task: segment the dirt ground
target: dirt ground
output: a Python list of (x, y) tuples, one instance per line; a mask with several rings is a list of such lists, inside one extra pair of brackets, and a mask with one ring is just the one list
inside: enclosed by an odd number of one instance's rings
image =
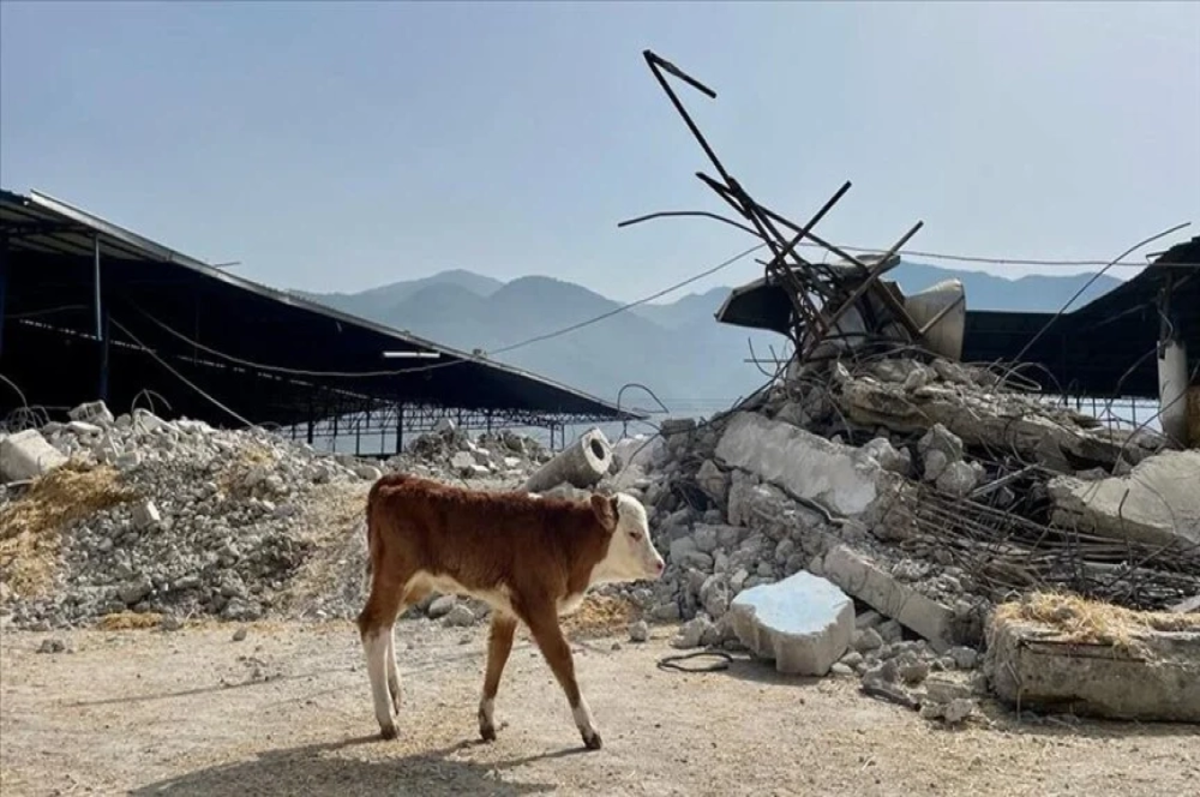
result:
[(927, 724), (910, 711), (865, 698), (851, 679), (784, 680), (757, 663), (738, 659), (727, 672), (691, 674), (659, 670), (654, 663), (670, 651), (663, 627), (647, 645), (629, 644), (621, 637), (577, 639), (577, 668), (605, 742), (604, 750), (584, 753), (563, 696), (528, 638), (519, 638), (496, 704), (501, 738), (491, 746), (477, 743), (476, 712), (487, 626), (451, 630), (423, 620), (400, 623), (397, 644), (405, 701), (399, 741), (378, 741), (358, 640), (350, 622), (246, 625), (246, 639), (233, 641), (234, 625), (204, 626), (168, 633), (153, 630), (81, 631), (60, 635), (68, 652), (37, 653), (46, 634), (4, 631), (0, 651), (0, 790), (5, 796), (81, 794), (280, 795), (451, 794), (776, 795), (1180, 795), (1200, 793), (1200, 735), (1194, 727), (1055, 722), (1019, 723), (1002, 711), (955, 732)]

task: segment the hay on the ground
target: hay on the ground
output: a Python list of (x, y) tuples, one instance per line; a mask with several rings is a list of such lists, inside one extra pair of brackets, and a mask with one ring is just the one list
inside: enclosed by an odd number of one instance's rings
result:
[(563, 632), (574, 638), (598, 637), (624, 631), (635, 618), (637, 611), (635, 606), (628, 599), (593, 594), (589, 594), (575, 612), (562, 619)]
[(998, 622), (1032, 622), (1047, 626), (1058, 633), (1058, 640), (1071, 643), (1109, 645), (1118, 649), (1137, 651), (1144, 650), (1137, 638), (1151, 632), (1200, 632), (1200, 616), (1194, 613), (1144, 612), (1131, 610), (1111, 604), (1089, 600), (1071, 594), (1051, 593), (1035, 593), (1020, 600), (1000, 605), (996, 610), (995, 617)]
[(23, 597), (35, 596), (52, 582), (58, 563), (62, 530), (70, 524), (109, 507), (136, 499), (136, 494), (120, 484), (118, 472), (110, 466), (89, 467), (72, 460), (37, 480), (24, 496), (0, 510), (0, 573), (11, 592)]
[(141, 613), (129, 611), (122, 611), (109, 614), (102, 617), (97, 624), (98, 628), (105, 631), (135, 630), (161, 627), (163, 619), (163, 614), (152, 612)]

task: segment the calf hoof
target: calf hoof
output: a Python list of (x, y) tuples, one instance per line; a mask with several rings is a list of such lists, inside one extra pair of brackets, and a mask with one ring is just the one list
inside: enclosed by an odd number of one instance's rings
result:
[(489, 743), (496, 741), (497, 737), (496, 731), (494, 726), (490, 724), (486, 725), (481, 724), (480, 729), (480, 735), (482, 740)]
[(398, 736), (398, 727), (393, 723), (381, 726), (380, 737), (383, 740), (395, 740)]
[(583, 742), (587, 750), (600, 750), (602, 747), (602, 739), (598, 732), (593, 731), (591, 735), (583, 735)]

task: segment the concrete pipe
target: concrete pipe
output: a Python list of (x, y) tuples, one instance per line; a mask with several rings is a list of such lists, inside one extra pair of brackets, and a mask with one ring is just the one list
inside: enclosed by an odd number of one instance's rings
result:
[(594, 427), (548, 462), (528, 479), (521, 489), (527, 492), (540, 493), (565, 483), (580, 488), (587, 488), (596, 484), (608, 472), (612, 459), (611, 446), (601, 431)]

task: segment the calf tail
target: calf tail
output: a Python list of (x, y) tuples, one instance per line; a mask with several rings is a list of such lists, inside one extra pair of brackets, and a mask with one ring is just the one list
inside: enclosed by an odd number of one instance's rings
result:
[(398, 487), (411, 480), (409, 475), (398, 473), (384, 475), (372, 484), (367, 497), (365, 517), (366, 522), (367, 554), (364, 570), (365, 577), (369, 583), (373, 570), (373, 562), (378, 541), (373, 520), (380, 497), (381, 489), (389, 487)]

